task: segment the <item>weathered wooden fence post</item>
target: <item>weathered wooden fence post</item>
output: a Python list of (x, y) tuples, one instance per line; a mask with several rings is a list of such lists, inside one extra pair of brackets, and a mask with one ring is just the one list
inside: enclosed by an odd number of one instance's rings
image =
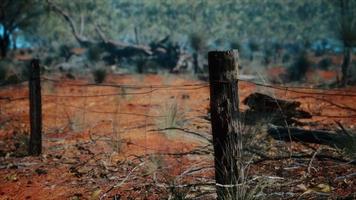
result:
[(211, 119), (213, 139), (214, 151), (215, 175), (217, 194), (219, 200), (226, 199), (236, 199), (237, 186), (238, 182), (237, 152), (234, 151), (238, 144), (238, 124), (239, 110), (238, 87), (238, 68), (234, 51), (213, 51), (208, 53), (210, 89), (210, 99)]
[(30, 130), (29, 151), (29, 155), (37, 156), (41, 154), (42, 148), (42, 115), (41, 92), (41, 87), (40, 72), (39, 59), (33, 59), (30, 66), (29, 71), (29, 90), (30, 112)]

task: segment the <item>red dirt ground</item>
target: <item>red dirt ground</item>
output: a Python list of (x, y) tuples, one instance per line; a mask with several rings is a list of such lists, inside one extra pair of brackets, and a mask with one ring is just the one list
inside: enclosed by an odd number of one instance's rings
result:
[[(122, 199), (167, 199), (172, 191), (168, 185), (179, 185), (193, 181), (208, 182), (213, 179), (212, 155), (163, 155), (186, 152), (208, 144), (205, 140), (178, 130), (157, 130), (172, 126), (178, 126), (210, 137), (210, 125), (206, 118), (209, 105), (209, 89), (207, 84), (186, 76), (132, 75), (116, 75), (108, 78), (105, 84), (146, 85), (153, 86), (138, 89), (97, 86), (79, 87), (75, 85), (86, 84), (87, 80), (63, 80), (59, 82), (43, 81), (43, 140), (44, 146), (43, 155), (39, 157), (20, 157), (27, 149), (25, 142), (29, 132), (28, 103), (27, 98), (14, 101), (1, 100), (0, 115), (0, 153), (6, 154), (0, 157), (0, 200), (39, 199), (113, 199), (114, 195), (120, 195)], [(326, 197), (347, 196), (356, 193), (356, 182), (353, 178), (335, 179), (356, 172), (355, 166), (330, 160), (326, 161), (315, 159), (309, 172), (307, 168), (311, 158), (262, 161), (250, 166), (250, 177), (259, 177), (263, 176), (280, 177), (267, 191), (292, 192), (292, 196), (285, 199), (295, 199), (301, 195), (308, 197), (317, 185), (323, 184), (331, 187), (325, 193)], [(280, 98), (301, 101), (303, 109), (317, 115), (308, 122), (317, 122), (314, 128), (335, 129), (335, 121), (342, 123), (346, 129), (355, 130), (356, 118), (356, 96), (338, 96), (338, 94), (356, 94), (356, 87), (326, 91), (311, 89), (276, 90), (256, 86), (250, 83), (239, 82), (240, 101), (250, 94), (257, 91), (276, 96)], [(256, 142), (262, 141), (268, 145), (268, 155), (287, 154), (291, 152), (313, 153), (315, 149), (335, 155), (336, 151), (320, 145), (310, 145), (310, 149), (300, 143), (282, 144), (262, 135)], [(10, 86), (0, 89), (0, 97), (8, 97), (12, 98), (27, 97), (27, 86), (26, 83), (16, 86)], [(191, 173), (186, 177), (182, 173), (194, 167), (207, 167), (196, 174)], [(334, 74), (327, 72), (317, 72), (325, 79), (332, 78)], [(167, 87), (156, 87), (165, 84)], [(312, 92), (321, 94), (308, 94)], [(171, 85), (180, 87), (168, 87)], [(149, 155), (153, 153), (160, 155)]]

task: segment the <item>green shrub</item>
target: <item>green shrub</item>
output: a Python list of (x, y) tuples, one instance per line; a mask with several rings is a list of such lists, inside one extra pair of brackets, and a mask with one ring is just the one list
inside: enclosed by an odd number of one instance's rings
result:
[(323, 58), (323, 59), (319, 61), (318, 66), (318, 68), (325, 70), (328, 70), (332, 64), (332, 62), (331, 58)]
[(66, 78), (73, 80), (77, 79), (76, 78), (75, 76), (72, 72), (68, 72), (65, 74)]
[(288, 80), (293, 81), (299, 81), (304, 78), (306, 73), (310, 67), (311, 64), (307, 56), (306, 52), (302, 52), (296, 59), (288, 69)]
[[(18, 72), (18, 76), (21, 81), (24, 80), (28, 80), (30, 75), (30, 73), (29, 66), (25, 64), (23, 64), (19, 67), (20, 71)], [(41, 65), (40, 73), (43, 74), (44, 70), (42, 66)]]
[(274, 53), (271, 49), (267, 48), (264, 50), (264, 54), (262, 64), (266, 65), (266, 66), (270, 64), (273, 56), (274, 56)]
[(94, 78), (95, 83), (101, 83), (105, 81), (107, 75), (107, 71), (105, 69), (101, 68), (96, 68), (98, 69), (94, 69), (92, 72), (92, 74)]
[(88, 60), (89, 60), (93, 62), (100, 61), (102, 59), (103, 53), (104, 52), (106, 51), (103, 49), (104, 48), (98, 45), (94, 45), (96, 46), (92, 46), (88, 49), (87, 54), (87, 56)]
[(239, 50), (240, 53), (241, 51), (241, 45), (238, 41), (234, 41), (230, 43), (230, 47), (231, 49), (235, 49)]
[(9, 60), (2, 60), (4, 61), (0, 61), (0, 85), (16, 84), (21, 82), (22, 81), (28, 80), (29, 76), (29, 73), (28, 66), (20, 62), (16, 62)]
[(259, 44), (256, 42), (252, 40), (250, 42), (249, 40), (248, 46), (250, 50), (250, 61), (253, 61), (254, 59), (254, 53), (259, 51), (260, 49)]
[(55, 60), (55, 58), (51, 56), (46, 56), (43, 62), (44, 65), (49, 66), (53, 65)]
[(287, 53), (283, 55), (282, 59), (282, 63), (288, 63), (291, 59), (291, 55), (288, 53)]
[(67, 60), (70, 58), (71, 54), (71, 48), (67, 45), (61, 45), (59, 48), (59, 56), (65, 58)]
[(260, 48), (258, 43), (256, 41), (250, 40), (252, 41), (249, 41), (248, 45), (250, 49), (252, 52), (256, 52), (259, 51)]
[(8, 85), (20, 83), (21, 82), (21, 78), (15, 74), (14, 74), (12, 75), (11, 75), (6, 78), (5, 84), (10, 84)]
[(141, 57), (136, 59), (136, 72), (141, 74), (144, 73), (151, 72), (149, 73), (156, 72), (160, 69), (157, 69), (160, 67), (160, 63), (153, 59), (146, 59)]

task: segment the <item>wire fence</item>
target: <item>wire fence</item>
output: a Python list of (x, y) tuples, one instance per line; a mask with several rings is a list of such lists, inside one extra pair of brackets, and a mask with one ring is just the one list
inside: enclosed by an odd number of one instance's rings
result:
[[(184, 166), (184, 159), (179, 157), (192, 154), (201, 155), (211, 154), (211, 139), (209, 116), (209, 84), (204, 82), (195, 83), (169, 84), (158, 85), (111, 83), (96, 84), (42, 77), (42, 96), (44, 147), (46, 152), (55, 150), (65, 154), (67, 145), (74, 145), (80, 141), (89, 141), (97, 145), (89, 149), (95, 154), (106, 152), (117, 152), (117, 154), (110, 154), (110, 160), (133, 159), (144, 159), (154, 163), (154, 159), (150, 154), (174, 156), (176, 164), (169, 166), (181, 174), (187, 170)], [(320, 123), (329, 124), (334, 120), (349, 120), (356, 125), (356, 110), (353, 106), (356, 99), (356, 92), (339, 89), (327, 89), (266, 84), (245, 80), (239, 80), (240, 95), (242, 100), (253, 92), (261, 91), (277, 98), (292, 100), (302, 100), (302, 108), (313, 115), (312, 121)], [(0, 87), (0, 131), (14, 130), (18, 132), (29, 133), (29, 110), (27, 81), (16, 85)], [(210, 157), (205, 161), (199, 161), (199, 165), (211, 169), (212, 161)], [(342, 103), (336, 103), (335, 98), (343, 99)], [(242, 110), (247, 109), (246, 105), (241, 107)]]
[[(159, 109), (163, 109), (162, 106), (158, 106), (147, 105), (147, 97), (152, 98), (152, 95), (171, 95), (169, 98), (177, 99), (177, 94), (183, 92), (192, 93), (199, 92), (199, 90), (208, 90), (209, 86), (208, 83), (152, 85), (116, 84), (113, 83), (109, 84), (76, 83), (73, 81), (65, 81), (42, 77), (43, 90), (42, 97), (44, 101), (43, 110), (45, 118), (55, 118), (56, 120), (66, 118), (68, 122), (73, 118), (72, 113), (76, 117), (81, 114), (83, 120), (89, 117), (85, 115), (95, 114), (123, 116), (129, 116), (153, 118), (168, 118)], [(246, 80), (239, 80), (239, 84), (250, 85), (257, 88), (254, 89), (264, 91), (269, 90), (268, 93), (274, 94), (278, 97), (297, 100), (298, 99), (313, 99), (326, 105), (322, 109), (318, 104), (316, 110), (312, 110), (310, 104), (308, 110), (314, 117), (356, 119), (356, 109), (349, 105), (340, 105), (332, 101), (332, 98), (356, 98), (356, 92), (340, 89), (328, 89), (264, 84)], [(28, 98), (26, 84), (28, 82), (23, 82), (16, 85), (0, 87), (5, 90), (10, 87), (11, 95), (1, 95), (0, 99), (2, 106), (1, 112), (5, 112), (7, 105), (11, 105), (15, 102), (20, 102), (26, 105)], [(16, 106), (15, 110), (25, 118), (28, 108), (22, 106)], [(119, 104), (133, 98), (133, 103), (128, 103), (130, 108), (120, 108)], [(324, 114), (323, 109), (338, 109), (341, 111), (333, 114)], [(201, 109), (199, 117), (209, 114)], [(205, 94), (204, 100), (209, 98), (207, 91)], [(47, 128), (53, 125), (44, 123)], [(190, 98), (188, 101), (198, 101)], [(141, 106), (145, 109), (141, 109), (135, 108)], [(183, 96), (183, 98), (189, 98), (189, 96)], [(207, 101), (205, 101), (206, 107), (208, 106)], [(70, 91), (65, 90), (70, 87)], [(165, 101), (170, 101), (167, 97)], [(138, 106), (134, 106), (136, 102)], [(13, 112), (12, 115), (17, 116)], [(308, 108), (308, 105), (303, 106)], [(161, 104), (165, 102), (158, 102)]]

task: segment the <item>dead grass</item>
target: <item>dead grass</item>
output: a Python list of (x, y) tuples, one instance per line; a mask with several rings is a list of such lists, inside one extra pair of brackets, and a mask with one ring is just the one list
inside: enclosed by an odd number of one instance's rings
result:
[[(100, 197), (113, 185), (121, 185), (108, 193), (108, 197), (120, 194), (121, 198), (154, 199), (170, 198), (175, 199), (214, 199), (213, 164), (212, 147), (194, 140), (181, 139), (182, 131), (171, 134), (174, 138), (161, 137), (163, 132), (147, 130), (176, 126), (209, 136), (209, 123), (206, 119), (206, 111), (208, 107), (209, 87), (197, 90), (183, 91), (190, 98), (185, 100), (177, 98), (184, 94), (174, 90), (158, 91), (152, 94), (151, 99), (149, 95), (120, 98), (120, 113), (142, 113), (154, 116), (166, 116), (166, 118), (131, 115), (121, 115), (117, 119), (114, 114), (91, 113), (92, 110), (103, 112), (116, 112), (116, 101), (112, 98), (88, 98), (85, 106), (82, 99), (61, 99), (56, 109), (54, 98), (44, 97), (44, 111), (47, 115), (44, 126), (49, 130), (55, 126), (55, 118), (50, 115), (58, 115), (57, 126), (73, 126), (58, 133), (45, 133), (45, 154), (43, 158), (0, 158), (5, 168), (0, 169), (0, 176), (4, 178), (8, 174), (16, 174), (17, 182), (0, 178), (0, 192), (5, 191), (4, 198), (15, 199), (26, 199), (26, 195), (40, 199), (68, 199), (72, 197), (89, 198), (101, 189)], [(352, 179), (346, 178), (347, 186), (341, 181), (335, 182), (326, 178), (352, 174), (354, 169), (351, 165), (314, 159), (310, 176), (303, 176), (311, 159), (287, 159), (275, 161), (267, 161), (256, 164), (250, 162), (262, 158), (249, 150), (252, 148), (269, 156), (280, 155), (289, 155), (285, 148), (288, 144), (269, 140), (264, 133), (263, 124), (251, 126), (241, 123), (242, 151), (240, 155), (244, 158), (238, 165), (240, 175), (235, 178), (241, 182), (238, 194), (234, 193), (227, 197), (237, 197), (241, 199), (268, 199), (267, 193), (282, 198), (292, 189), (293, 198), (305, 191), (295, 190), (296, 185), (303, 183), (308, 188), (310, 183), (328, 183), (334, 188), (333, 193), (346, 196), (354, 192)], [(15, 102), (1, 102), (2, 113), (8, 115), (16, 115), (21, 122), (28, 123), (26, 112), (17, 112), (17, 110), (27, 110), (27, 99)], [(303, 99), (302, 104), (303, 108), (313, 108), (319, 106), (323, 114), (336, 115), (348, 115), (348, 111), (324, 105), (314, 99)], [(0, 96), (26, 96), (26, 84), (14, 92), (13, 88), (0, 90)], [(137, 84), (137, 78), (121, 75), (117, 77), (108, 77), (108, 81), (115, 83)], [(78, 88), (65, 85), (65, 80), (63, 85), (56, 85), (56, 94), (82, 93)], [(161, 84), (164, 78), (154, 75), (143, 76), (140, 83), (156, 85)], [(257, 87), (241, 81), (240, 86), (241, 100), (254, 91)], [(86, 95), (119, 92), (103, 87), (92, 87)], [(326, 97), (340, 104), (354, 106), (355, 99), (333, 97)], [(317, 122), (319, 127), (325, 127), (335, 119), (315, 117), (310, 121)], [(300, 144), (294, 143), (291, 145), (295, 153), (313, 152), (312, 150)], [(1, 135), (12, 134), (11, 130), (18, 129), (11, 124), (3, 124), (0, 130)], [(87, 108), (85, 125), (81, 127), (83, 117), (80, 109), (66, 108), (64, 104)], [(301, 95), (281, 91), (273, 94), (282, 98), (293, 98)], [(193, 81), (175, 77), (168, 84), (196, 83)], [(38, 175), (32, 171), (42, 166), (46, 168), (47, 174)], [(356, 123), (355, 119), (342, 119), (347, 128)], [(115, 152), (117, 141), (124, 145), (119, 154)], [(78, 177), (68, 169), (74, 166), (81, 172)], [(18, 165), (22, 170), (6, 168), (9, 163)], [(72, 80), (71, 83), (82, 83), (86, 80)], [(267, 176), (280, 178), (278, 183)], [(105, 142), (104, 138), (111, 142), (112, 146)], [(64, 115), (66, 109), (70, 119)], [(190, 154), (176, 155), (187, 152)]]

